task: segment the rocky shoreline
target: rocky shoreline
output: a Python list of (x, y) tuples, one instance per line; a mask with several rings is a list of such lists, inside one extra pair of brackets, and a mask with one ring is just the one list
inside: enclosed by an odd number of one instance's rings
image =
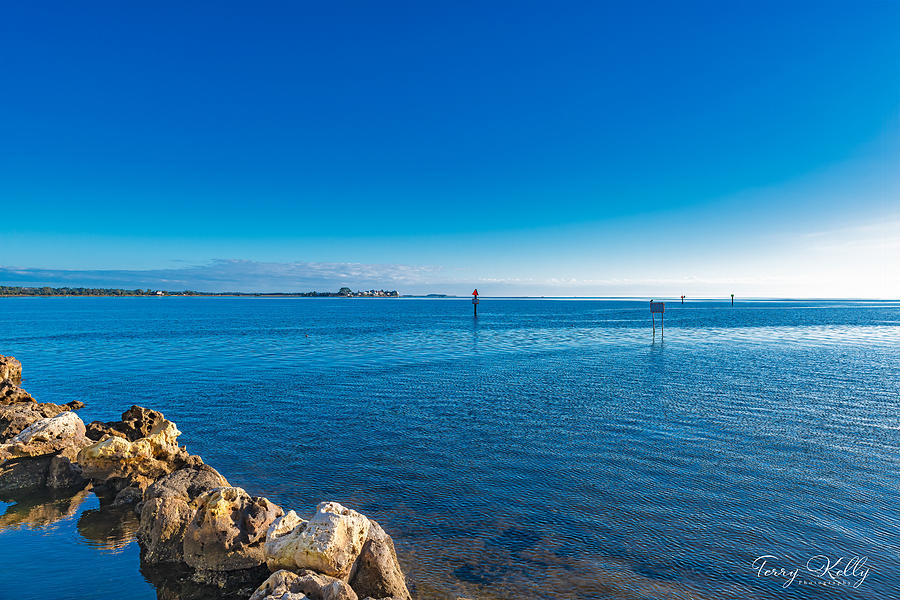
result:
[(411, 600), (411, 596), (397, 559), (393, 541), (377, 522), (336, 502), (321, 502), (308, 519), (229, 483), (220, 473), (178, 444), (179, 429), (160, 412), (134, 405), (117, 421), (84, 423), (75, 411), (85, 406), (77, 401), (66, 404), (40, 403), (20, 387), (22, 366), (15, 358), (0, 355), (0, 498), (30, 492), (83, 494), (90, 490), (100, 498), (101, 506), (135, 515), (142, 573), (153, 583), (162, 578), (167, 585), (157, 585), (159, 597), (185, 599), (208, 596), (262, 600)]

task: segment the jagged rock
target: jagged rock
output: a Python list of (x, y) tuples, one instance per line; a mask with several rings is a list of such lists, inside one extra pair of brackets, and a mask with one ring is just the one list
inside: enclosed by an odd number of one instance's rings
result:
[(30, 425), (42, 419), (52, 417), (67, 411), (82, 408), (84, 404), (77, 401), (64, 405), (49, 403), (38, 403), (33, 400), (6, 404), (0, 403), (0, 442), (8, 441), (13, 437), (17, 435)]
[(273, 522), (270, 526), (266, 536), (265, 547), (266, 562), (271, 571), (288, 568), (296, 568), (294, 556), (298, 551), (298, 545), (300, 541), (300, 534), (308, 522), (298, 517), (295, 511), (291, 510)]
[(54, 490), (72, 490), (84, 488), (87, 482), (81, 474), (80, 467), (72, 462), (66, 457), (54, 455), (41, 455), (43, 456), (15, 458), (0, 463), (0, 494), (16, 493), (24, 491), (45, 489)]
[(52, 457), (49, 463), (47, 471), (47, 478), (45, 486), (50, 489), (82, 489), (87, 485), (88, 481), (84, 478), (80, 465), (71, 461), (69, 457), (58, 455)]
[(108, 422), (93, 421), (88, 426), (87, 434), (90, 439), (99, 441), (106, 435), (121, 437), (131, 441), (150, 436), (154, 429), (166, 420), (161, 412), (134, 405), (124, 412), (120, 421)]
[(22, 402), (27, 402), (32, 403), (36, 401), (30, 394), (9, 379), (0, 380), (0, 405), (4, 405)]
[(158, 480), (146, 489), (144, 496), (145, 501), (157, 498), (163, 499), (180, 498), (186, 501), (192, 501), (201, 495), (213, 489), (221, 487), (230, 487), (226, 479), (212, 467), (204, 463), (196, 467), (184, 468), (175, 471)]
[(199, 467), (180, 469), (160, 479), (146, 489), (140, 509), (140, 527), (138, 533), (138, 539), (142, 552), (142, 560), (150, 564), (182, 562), (185, 528), (192, 519), (196, 511), (196, 499), (209, 490), (230, 485), (215, 469), (207, 465), (200, 465)]
[(0, 355), (0, 380), (8, 379), (16, 383), (21, 381), (22, 368), (20, 362), (12, 356), (6, 356)]
[(273, 521), (284, 514), (282, 509), (265, 498), (249, 496), (241, 487), (222, 487), (207, 492), (197, 499), (197, 511), (185, 530), (183, 550), (185, 562), (197, 570), (230, 571), (255, 567), (265, 563), (264, 544), (267, 530)]
[(86, 435), (90, 440), (99, 441), (108, 436), (115, 436), (128, 439), (124, 433), (112, 427), (106, 423), (98, 421), (94, 421), (86, 425)]
[(271, 570), (283, 569), (294, 570), (309, 568), (347, 581), (358, 596), (393, 597), (399, 600), (410, 600), (410, 595), (397, 559), (392, 539), (377, 523), (336, 503), (322, 503), (317, 508), (316, 515), (308, 522), (302, 521), (292, 510), (269, 527), (265, 546), (267, 563)]
[(359, 555), (350, 580), (350, 585), (359, 596), (370, 596), (375, 598), (392, 597), (398, 600), (410, 600), (411, 596), (406, 585), (404, 576), (398, 562), (392, 538), (382, 528), (378, 523), (370, 519), (370, 526), (367, 538)]
[(292, 570), (309, 569), (340, 579), (347, 579), (369, 533), (370, 523), (366, 517), (335, 502), (324, 502), (318, 505), (315, 515), (306, 523), (300, 521), (288, 532), (286, 523), (273, 532), (266, 545), (267, 552), (266, 561), (271, 569), (283, 568)]
[(238, 600), (246, 600), (253, 592), (258, 585), (259, 581), (264, 579), (268, 575), (268, 571), (264, 564), (251, 568), (228, 571), (200, 570), (191, 571), (190, 578), (192, 582), (201, 584), (209, 590), (216, 589), (216, 594), (209, 600), (224, 600), (230, 596)]
[(46, 487), (50, 465), (53, 456), (48, 455), (35, 458), (21, 458), (8, 460), (0, 463), (0, 495), (44, 488)]
[(278, 570), (269, 577), (251, 596), (249, 600), (358, 600), (358, 596), (349, 585), (339, 579), (320, 574), (310, 570), (304, 570), (296, 573), (286, 570)]
[(61, 453), (66, 456), (73, 456), (89, 442), (85, 436), (85, 427), (83, 422), (74, 412), (66, 411), (55, 416), (42, 419), (31, 424), (6, 443), (0, 444), (0, 460), (7, 460), (12, 458), (31, 457), (49, 454)]
[(142, 560), (150, 564), (171, 563), (182, 562), (185, 530), (197, 509), (178, 497), (165, 500), (157, 498), (144, 502), (141, 508), (138, 536)]
[(250, 600), (307, 600), (307, 597), (301, 590), (291, 590), (291, 584), (299, 578), (299, 575), (287, 570), (282, 569), (271, 574), (254, 592), (250, 597)]
[(130, 485), (120, 490), (117, 494), (116, 494), (112, 503), (113, 506), (118, 506), (137, 505), (142, 501), (143, 495), (143, 491), (138, 485)]
[(82, 474), (81, 467), (70, 460), (89, 442), (84, 436), (84, 424), (74, 412), (66, 411), (55, 416), (36, 421), (6, 443), (0, 444), (0, 491), (14, 491), (41, 488), (60, 489), (83, 488), (87, 482)]
[[(200, 457), (189, 455), (185, 449), (178, 446), (177, 438), (181, 433), (172, 421), (154, 418), (161, 413), (137, 407), (133, 407), (122, 416), (138, 414), (137, 419), (146, 419), (139, 422), (131, 418), (123, 420), (124, 436), (107, 434), (100, 440), (82, 449), (77, 456), (77, 462), (82, 465), (85, 476), (92, 480), (99, 493), (113, 496), (126, 487), (133, 486), (143, 490), (156, 480), (180, 468), (202, 464)], [(149, 420), (154, 424), (145, 436), (131, 439), (126, 435), (138, 435), (144, 431)]]

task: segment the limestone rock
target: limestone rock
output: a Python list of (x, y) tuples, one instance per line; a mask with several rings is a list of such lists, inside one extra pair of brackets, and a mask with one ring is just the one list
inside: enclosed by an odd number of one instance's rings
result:
[(6, 356), (0, 355), (0, 380), (8, 379), (17, 384), (21, 379), (22, 369), (21, 364), (18, 360), (11, 356)]
[(249, 600), (358, 600), (358, 596), (349, 585), (339, 579), (320, 574), (310, 570), (305, 570), (295, 573), (285, 570), (279, 570), (272, 574), (251, 596)]
[(367, 539), (362, 548), (350, 580), (350, 585), (359, 596), (370, 596), (375, 598), (392, 597), (398, 600), (410, 600), (411, 596), (406, 585), (404, 576), (398, 562), (393, 541), (377, 522), (369, 520), (370, 526)]
[(11, 492), (40, 488), (61, 489), (82, 489), (86, 483), (79, 466), (71, 461), (80, 449), (89, 442), (84, 436), (84, 424), (74, 412), (66, 411), (55, 416), (34, 422), (6, 443), (0, 444), (0, 491)]
[(30, 425), (42, 419), (55, 416), (63, 412), (83, 407), (83, 403), (75, 401), (65, 405), (59, 405), (52, 403), (38, 403), (32, 400), (6, 404), (0, 403), (0, 442), (8, 441)]
[(84, 488), (87, 482), (83, 477), (79, 466), (71, 461), (67, 457), (55, 455), (42, 455), (35, 457), (27, 457), (15, 458), (0, 463), (0, 495), (29, 491), (36, 491), (45, 489), (54, 490), (76, 490)]
[(133, 484), (125, 487), (118, 491), (115, 496), (112, 503), (113, 506), (135, 506), (141, 503), (143, 496), (143, 490), (139, 485)]
[(122, 437), (130, 441), (135, 441), (141, 438), (148, 437), (154, 430), (158, 426), (166, 420), (161, 412), (134, 405), (130, 409), (124, 412), (120, 421), (103, 423), (99, 421), (95, 421), (89, 424), (87, 434), (90, 439), (99, 441), (106, 435)]
[[(189, 455), (185, 449), (178, 446), (177, 438), (181, 433), (174, 423), (163, 418), (157, 420), (153, 413), (162, 417), (160, 413), (134, 406), (123, 415), (123, 435), (104, 435), (101, 440), (86, 447), (79, 452), (77, 460), (82, 467), (86, 476), (93, 480), (96, 488), (102, 493), (117, 493), (125, 487), (135, 486), (142, 490), (158, 479), (182, 467), (203, 464), (199, 457)], [(149, 418), (139, 423), (125, 417), (130, 414), (139, 414)], [(133, 437), (142, 434), (150, 420), (154, 424), (144, 437)]]
[(99, 441), (108, 436), (116, 436), (128, 439), (124, 433), (112, 427), (106, 423), (98, 421), (94, 421), (86, 425), (86, 435), (90, 440)]
[(185, 529), (197, 510), (179, 497), (166, 500), (156, 498), (144, 502), (141, 508), (138, 535), (142, 561), (152, 564), (182, 562)]
[[(193, 583), (202, 585), (208, 592), (203, 595), (191, 595), (186, 598), (205, 598), (211, 600), (246, 600), (254, 592), (260, 581), (265, 579), (269, 573), (264, 564), (251, 568), (228, 571), (194, 570), (190, 572), (190, 579)], [(208, 591), (215, 591), (215, 595), (209, 595)]]
[(51, 460), (54, 458), (51, 454), (34, 458), (16, 458), (0, 462), (0, 497), (28, 490), (37, 490), (46, 487)]
[(144, 491), (143, 502), (140, 508), (140, 527), (138, 531), (138, 539), (142, 552), (142, 560), (148, 564), (175, 563), (183, 561), (183, 549), (185, 530), (196, 512), (196, 499), (207, 491), (220, 487), (228, 487), (228, 482), (214, 469), (205, 464), (198, 467), (179, 469), (155, 482)]
[(366, 517), (335, 502), (326, 502), (318, 505), (316, 513), (307, 524), (299, 521), (291, 531), (285, 533), (286, 523), (277, 530), (273, 530), (273, 535), (267, 545), (266, 561), (270, 569), (283, 568), (294, 570), (309, 569), (344, 580), (348, 578), (368, 536), (370, 524)]
[(264, 544), (267, 531), (273, 521), (284, 514), (282, 509), (265, 498), (249, 496), (242, 488), (222, 487), (207, 492), (197, 499), (197, 509), (193, 518), (186, 528), (183, 549), (185, 562), (196, 570), (229, 571), (255, 567), (265, 563)]
[(7, 379), (0, 380), (0, 405), (6, 405), (21, 402), (27, 402), (31, 403), (36, 402), (32, 396), (27, 392), (12, 381)]
[(291, 584), (299, 578), (299, 575), (287, 570), (278, 570), (268, 577), (250, 597), (250, 600), (307, 600), (307, 596), (299, 590), (295, 591), (291, 589)]
[(78, 450), (87, 445), (88, 441), (85, 437), (85, 427), (83, 422), (74, 412), (66, 411), (55, 416), (42, 419), (31, 424), (9, 441), (0, 445), (0, 460), (6, 460), (12, 458), (31, 457), (62, 452), (70, 456), (74, 456)]
[(190, 502), (206, 492), (219, 487), (231, 487), (226, 479), (209, 465), (202, 464), (198, 466), (179, 469), (161, 478), (146, 489), (143, 500), (178, 498)]
[(300, 534), (306, 526), (307, 522), (298, 517), (295, 511), (291, 510), (273, 522), (267, 533), (265, 544), (265, 553), (267, 565), (273, 572), (280, 569), (297, 567), (294, 557), (301, 539)]
[(53, 490), (72, 489), (83, 489), (88, 483), (84, 477), (80, 465), (74, 462), (68, 457), (60, 455), (56, 455), (51, 458), (47, 469), (47, 478), (44, 485), (49, 489)]

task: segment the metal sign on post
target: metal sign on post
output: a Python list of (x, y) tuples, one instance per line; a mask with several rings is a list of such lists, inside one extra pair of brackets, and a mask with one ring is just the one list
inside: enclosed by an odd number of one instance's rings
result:
[(661, 314), (661, 337), (664, 336), (664, 322), (665, 302), (654, 302), (652, 299), (650, 302), (650, 308), (651, 316), (653, 323), (653, 336), (655, 340), (655, 314)]
[(472, 301), (474, 312), (474, 317), (477, 318), (477, 306), (479, 302), (478, 295), (478, 291), (479, 290), (475, 289), (472, 294), (473, 296)]

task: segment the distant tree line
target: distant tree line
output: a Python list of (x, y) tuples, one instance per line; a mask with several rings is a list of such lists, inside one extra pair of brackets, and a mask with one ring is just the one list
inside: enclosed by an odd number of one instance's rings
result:
[(13, 296), (139, 296), (152, 295), (156, 293), (148, 289), (136, 289), (132, 290), (115, 288), (55, 287), (32, 287), (10, 286), (0, 286), (0, 295)]
[(191, 296), (244, 296), (267, 297), (277, 296), (292, 297), (399, 297), (399, 293), (395, 290), (373, 290), (353, 292), (350, 288), (344, 287), (337, 292), (325, 292), (313, 291), (309, 292), (263, 293), (219, 292), (212, 293), (191, 291), (166, 291), (146, 289), (95, 288), (75, 287), (48, 287), (0, 286), (0, 296), (147, 296), (168, 295)]

